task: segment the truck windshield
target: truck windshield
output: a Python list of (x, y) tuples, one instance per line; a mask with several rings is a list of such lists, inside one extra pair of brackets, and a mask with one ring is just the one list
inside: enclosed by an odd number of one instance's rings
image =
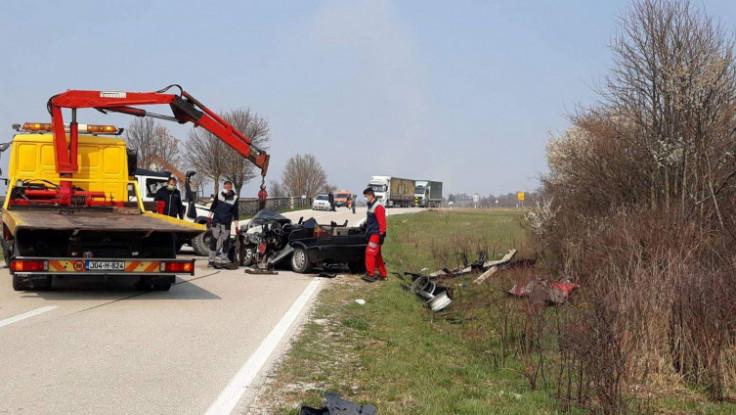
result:
[(349, 195), (348, 193), (338, 193), (336, 196), (336, 198), (343, 199), (347, 199)]
[(424, 192), (424, 186), (419, 185), (421, 186), (415, 186), (415, 194), (423, 194)]
[(384, 185), (375, 185), (373, 184), (369, 186), (375, 192), (385, 192), (386, 190), (386, 186)]

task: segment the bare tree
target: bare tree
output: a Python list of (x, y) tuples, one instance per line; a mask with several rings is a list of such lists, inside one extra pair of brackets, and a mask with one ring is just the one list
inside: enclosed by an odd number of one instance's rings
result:
[[(615, 64), (603, 94), (606, 99), (597, 107), (584, 110), (573, 118), (573, 126), (548, 146), (549, 175), (544, 179), (544, 194), (552, 200), (541, 234), (545, 252), (556, 252), (560, 267), (579, 277), (586, 290), (585, 304), (572, 314), (577, 325), (565, 348), (580, 360), (580, 390), (593, 390), (604, 414), (625, 413), (632, 379), (643, 379), (634, 362), (646, 362), (646, 374), (662, 356), (669, 356), (670, 365), (656, 370), (675, 371), (684, 379), (704, 385), (715, 400), (723, 400), (736, 371), (730, 348), (735, 343), (736, 321), (733, 310), (734, 269), (733, 242), (736, 238), (736, 157), (736, 63), (733, 37), (688, 1), (638, 0), (622, 20), (621, 33), (612, 44)], [(639, 333), (636, 341), (642, 348), (631, 342), (630, 333)]]
[[(239, 109), (223, 114), (223, 118), (251, 139), (253, 144), (262, 149), (267, 149), (266, 145), (270, 139), (270, 128), (267, 121), (248, 109), (245, 110)], [(258, 175), (253, 164), (234, 150), (226, 151), (224, 162), (223, 177), (228, 180), (232, 181), (236, 194), (240, 195), (243, 186)]]
[(171, 164), (176, 166), (180, 161), (179, 140), (169, 133), (167, 128), (157, 124), (152, 118), (135, 118), (126, 130), (126, 139), (129, 147), (137, 151), (138, 157), (138, 165), (142, 168), (150, 169), (156, 164), (154, 160), (158, 159), (165, 160)]
[[(186, 158), (189, 164), (205, 177), (213, 181), (215, 194), (219, 191), (219, 182), (222, 178), (232, 181), (236, 192), (239, 196), (243, 185), (256, 176), (253, 164), (217, 137), (206, 131), (193, 129), (185, 145), (186, 151)], [(248, 110), (235, 110), (221, 115), (223, 118), (251, 139), (254, 144), (263, 149), (270, 138), (270, 129), (267, 121)]]
[(289, 191), (291, 195), (296, 196), (305, 195), (308, 197), (312, 197), (326, 185), (326, 173), (314, 155), (310, 154), (297, 154), (288, 160), (283, 173), (283, 183)]
[(736, 119), (732, 116), (736, 98), (736, 63), (734, 59), (734, 40), (707, 16), (695, 8), (687, 1), (642, 0), (637, 2), (623, 20), (623, 33), (612, 44), (616, 64), (605, 93), (613, 113), (627, 124), (627, 134), (622, 134), (621, 138), (643, 148), (650, 159), (648, 163), (649, 199), (651, 207), (662, 206), (669, 208), (676, 200), (683, 214), (704, 198), (708, 198), (715, 214), (720, 216), (718, 203), (713, 191), (732, 178), (732, 160), (728, 160), (736, 141)]
[(329, 184), (326, 184), (319, 190), (324, 193), (328, 193), (337, 191), (337, 186)]
[(272, 180), (271, 182), (270, 180), (270, 188), (269, 195), (272, 197), (276, 198), (283, 197), (287, 196), (283, 185), (277, 181)]
[(185, 144), (187, 162), (202, 176), (213, 181), (214, 189), (214, 193), (217, 194), (219, 190), (219, 181), (224, 176), (227, 153), (233, 151), (221, 140), (210, 133), (203, 130), (194, 129), (189, 133), (189, 138)]

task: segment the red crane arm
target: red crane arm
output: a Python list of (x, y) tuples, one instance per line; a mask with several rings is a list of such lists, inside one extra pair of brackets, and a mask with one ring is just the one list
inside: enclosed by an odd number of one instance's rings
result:
[[(52, 118), (52, 126), (56, 156), (56, 169), (63, 176), (69, 176), (78, 171), (77, 159), (78, 145), (78, 127), (76, 117), (76, 110), (82, 108), (94, 108), (103, 112), (109, 111), (144, 117), (149, 116), (178, 122), (182, 124), (189, 122), (208, 131), (223, 141), (240, 154), (255, 164), (261, 171), (262, 176), (266, 176), (270, 155), (253, 145), (251, 138), (244, 134), (177, 85), (173, 85), (159, 91), (151, 92), (131, 92), (70, 90), (51, 97), (48, 103), (48, 108)], [(150, 112), (133, 106), (169, 104), (174, 116), (168, 116)], [(72, 112), (72, 119), (69, 126), (69, 136), (67, 140), (62, 112), (62, 108), (70, 108)], [(173, 86), (179, 87), (180, 94), (164, 93)]]

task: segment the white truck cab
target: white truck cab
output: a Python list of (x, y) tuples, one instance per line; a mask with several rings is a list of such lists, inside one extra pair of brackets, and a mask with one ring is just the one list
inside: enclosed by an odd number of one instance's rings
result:
[(415, 206), (420, 207), (427, 207), (428, 197), (427, 193), (428, 187), (428, 181), (418, 180), (415, 183)]
[(373, 189), (376, 199), (384, 203), (390, 199), (390, 186), (391, 176), (371, 176), (368, 187)]

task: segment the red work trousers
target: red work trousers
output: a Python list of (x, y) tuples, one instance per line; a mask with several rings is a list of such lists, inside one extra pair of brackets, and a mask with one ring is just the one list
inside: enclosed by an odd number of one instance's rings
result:
[(381, 248), (379, 235), (375, 234), (370, 235), (368, 244), (365, 251), (365, 267), (368, 275), (374, 275), (377, 266), (381, 277), (383, 278), (387, 278), (387, 271), (381, 253)]

